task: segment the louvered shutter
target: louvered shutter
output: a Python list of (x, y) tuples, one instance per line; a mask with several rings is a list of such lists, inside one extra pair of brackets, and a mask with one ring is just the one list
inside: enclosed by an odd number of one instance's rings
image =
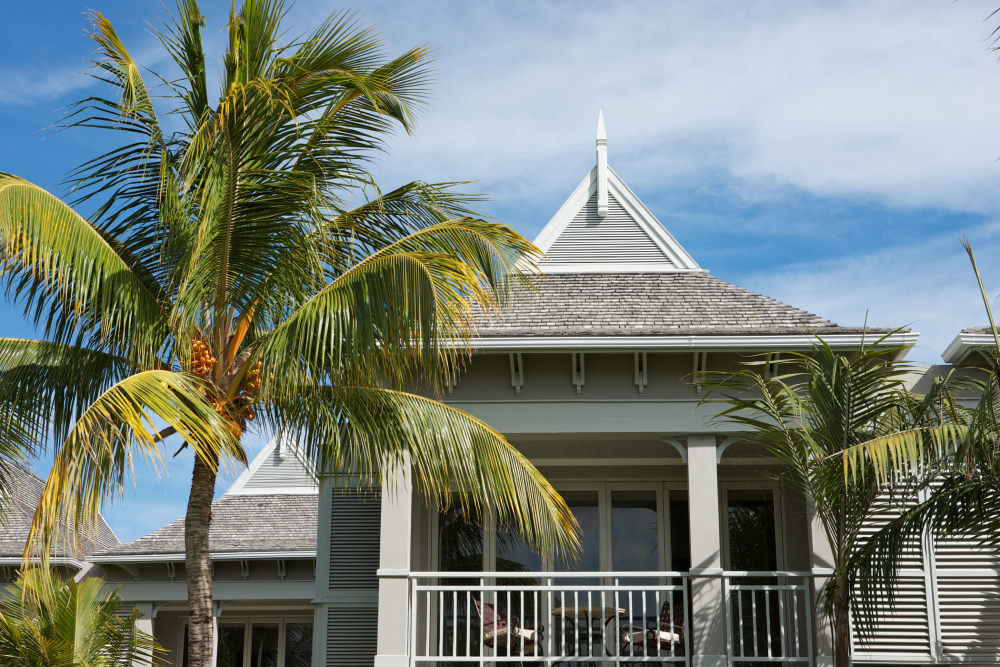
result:
[[(911, 661), (930, 661), (933, 654), (934, 635), (931, 615), (928, 608), (928, 578), (927, 565), (919, 540), (911, 545), (902, 563), (896, 591), (896, 606), (891, 610), (878, 610), (874, 635), (863, 642), (856, 631), (853, 637), (855, 660), (884, 662)], [(868, 539), (887, 522), (899, 516), (898, 499), (883, 497), (878, 500), (874, 519), (861, 532), (861, 539)]]
[(381, 502), (379, 492), (349, 490), (335, 490), (332, 497), (329, 580), (330, 589), (337, 592), (338, 601), (329, 607), (326, 644), (326, 666), (331, 667), (372, 667), (376, 651), (378, 626), (377, 611), (378, 570), (380, 553)]
[(371, 491), (335, 490), (332, 497), (329, 583), (331, 589), (352, 589), (377, 590), (378, 582), (376, 574), (379, 564), (380, 527), (381, 510), (380, 493)]
[(377, 607), (344, 607), (334, 606), (329, 609), (326, 654), (326, 665), (340, 667), (373, 667), (377, 646)]
[(970, 537), (952, 536), (945, 539), (939, 536), (935, 538), (934, 561), (937, 581), (942, 647), (946, 661), (995, 662), (1000, 654), (1000, 559), (995, 550)]

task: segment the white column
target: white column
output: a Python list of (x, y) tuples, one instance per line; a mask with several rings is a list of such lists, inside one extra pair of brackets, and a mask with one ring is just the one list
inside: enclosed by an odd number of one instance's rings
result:
[(410, 618), (409, 583), (408, 577), (411, 568), (412, 540), (413, 495), (404, 470), (398, 469), (387, 474), (383, 485), (381, 503), (381, 532), (379, 577), (377, 653), (375, 659), (375, 667), (408, 667)]
[[(153, 610), (154, 604), (150, 602), (138, 602), (133, 605), (139, 615), (135, 622), (135, 626), (136, 630), (143, 632), (149, 635), (154, 635), (153, 620)], [(134, 660), (132, 664), (141, 664)]]
[(716, 450), (716, 439), (713, 434), (687, 437), (687, 459), (691, 562), (691, 598), (692, 616), (690, 623), (693, 667), (723, 667), (727, 664), (726, 645), (726, 618), (722, 588), (721, 529)]
[(817, 667), (831, 667), (834, 663), (833, 633), (831, 621), (820, 611), (821, 606), (817, 604), (820, 598), (822, 588), (829, 578), (834, 560), (832, 547), (821, 522), (815, 514), (812, 503), (807, 501), (807, 516), (809, 524), (810, 550), (810, 566), (814, 577), (813, 581), (814, 631), (814, 641), (815, 663)]

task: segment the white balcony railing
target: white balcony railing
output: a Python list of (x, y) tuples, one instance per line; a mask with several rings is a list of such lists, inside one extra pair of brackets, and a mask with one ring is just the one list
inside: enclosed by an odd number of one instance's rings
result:
[(727, 630), (727, 651), (730, 664), (751, 663), (795, 663), (814, 666), (813, 631), (812, 574), (800, 572), (725, 572), (723, 576), (725, 607), (728, 615)]
[[(677, 572), (597, 572), (575, 573), (537, 572), (427, 572), (409, 574), (409, 665), (458, 663), (481, 665), (488, 663), (595, 663), (656, 662), (688, 665), (692, 655), (690, 585), (695, 576)], [(726, 572), (719, 576), (705, 575), (720, 584), (725, 618), (719, 618), (718, 602), (706, 615), (695, 610), (695, 617), (725, 622), (729, 664), (764, 663), (794, 663), (814, 667), (811, 574), (794, 572)]]
[(682, 574), (669, 572), (627, 573), (480, 572), (476, 573), (420, 573), (411, 575), (410, 649), (411, 664), (440, 663), (532, 662), (536, 663), (645, 661), (687, 663), (687, 587)]

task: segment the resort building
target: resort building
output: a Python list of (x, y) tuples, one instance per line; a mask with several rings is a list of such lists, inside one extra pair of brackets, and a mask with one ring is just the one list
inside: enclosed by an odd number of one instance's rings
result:
[[(479, 417), (509, 438), (561, 492), (584, 530), (582, 556), (573, 566), (545, 561), (493, 518), (440, 512), (424, 505), (401, 473), (386, 482), (380, 494), (318, 484), (297, 457), (294, 443), (272, 442), (214, 506), (211, 542), (218, 627), (217, 663), (226, 667), (372, 667), (420, 667), (453, 663), (671, 662), (700, 667), (765, 663), (832, 664), (829, 634), (815, 613), (817, 587), (829, 570), (830, 549), (799, 492), (777, 481), (775, 462), (744, 442), (736, 428), (713, 419), (718, 409), (692, 379), (699, 370), (736, 370), (748, 354), (765, 354), (775, 365), (790, 350), (809, 350), (817, 334), (837, 350), (851, 351), (885, 334), (884, 345), (913, 346), (916, 333), (845, 326), (717, 279), (704, 270), (608, 165), (603, 123), (597, 137), (597, 162), (535, 240), (545, 255), (536, 289), (525, 289), (501, 312), (480, 315), (472, 359), (447, 390), (446, 402)], [(1000, 649), (1000, 565), (990, 553), (958, 540), (936, 542), (928, 537), (904, 570), (897, 611), (882, 618), (879, 632), (868, 644), (855, 639), (855, 661), (881, 664), (995, 662)], [(127, 545), (107, 545), (90, 556), (91, 572), (121, 584), (121, 593), (145, 613), (143, 621), (170, 651), (171, 665), (184, 666), (185, 598), (182, 520)], [(950, 363), (975, 366), (980, 333), (963, 332), (946, 354)]]

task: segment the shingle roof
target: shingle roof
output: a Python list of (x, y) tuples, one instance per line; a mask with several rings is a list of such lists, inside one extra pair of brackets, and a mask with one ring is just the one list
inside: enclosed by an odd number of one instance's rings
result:
[[(45, 485), (44, 481), (29, 471), (14, 469), (10, 472), (12, 484), (12, 502), (5, 509), (0, 527), (0, 557), (13, 557), (20, 558), (23, 554), (30, 526)], [(95, 552), (115, 547), (120, 543), (104, 519), (100, 518), (95, 526), (79, 531), (79, 550), (75, 549), (72, 543), (69, 521), (63, 521), (59, 527), (58, 539), (51, 552), (52, 557), (69, 557), (81, 560)]]
[[(811, 331), (818, 334), (858, 333), (862, 329), (841, 327), (827, 319), (731, 284), (703, 272), (676, 272), (672, 273), (552, 273), (536, 277), (534, 288), (519, 288), (509, 304), (497, 313), (477, 313), (475, 320), (479, 337), (695, 335), (746, 335), (805, 334)], [(869, 332), (878, 333), (890, 330), (868, 328)]]
[(988, 325), (968, 327), (961, 329), (961, 333), (980, 334), (992, 334), (992, 328)]
[[(258, 553), (316, 551), (318, 495), (309, 494), (239, 495), (223, 495), (213, 503), (209, 547), (211, 553)], [(102, 552), (97, 555), (155, 555), (184, 553), (184, 519), (179, 519), (133, 542)]]

